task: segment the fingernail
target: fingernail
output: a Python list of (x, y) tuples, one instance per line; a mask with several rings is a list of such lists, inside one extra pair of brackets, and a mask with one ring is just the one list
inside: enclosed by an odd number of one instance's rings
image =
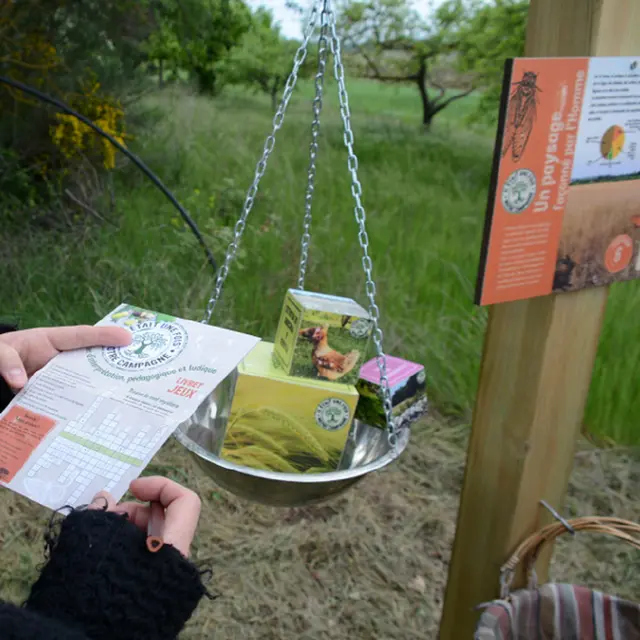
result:
[(21, 386), (25, 384), (27, 380), (24, 370), (17, 368), (9, 369), (6, 373), (7, 382), (12, 386)]
[(93, 498), (89, 506), (91, 508), (101, 509), (106, 510), (109, 504), (107, 499), (104, 495), (96, 494)]

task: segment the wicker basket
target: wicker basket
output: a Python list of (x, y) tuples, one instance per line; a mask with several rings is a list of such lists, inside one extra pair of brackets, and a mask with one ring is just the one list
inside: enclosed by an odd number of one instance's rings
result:
[[(500, 599), (486, 605), (475, 633), (476, 640), (640, 640), (640, 604), (628, 601), (578, 585), (549, 583), (538, 588), (534, 565), (542, 549), (559, 536), (568, 532), (585, 531), (613, 536), (640, 550), (640, 525), (622, 519), (601, 517), (585, 517), (551, 524), (526, 539), (518, 548), (501, 570), (501, 592)], [(511, 593), (511, 586), (518, 565), (524, 566), (528, 579), (528, 588)]]

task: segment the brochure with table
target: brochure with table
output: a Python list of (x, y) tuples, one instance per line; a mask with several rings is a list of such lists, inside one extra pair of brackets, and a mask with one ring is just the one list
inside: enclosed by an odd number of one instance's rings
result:
[(118, 501), (178, 425), (192, 415), (201, 403), (259, 342), (259, 338), (122, 304), (97, 324), (120, 325), (133, 332), (132, 344), (123, 348), (99, 348), (85, 349), (59, 354), (35, 375), (0, 416), (0, 484), (52, 509), (89, 503), (98, 490), (108, 490)]

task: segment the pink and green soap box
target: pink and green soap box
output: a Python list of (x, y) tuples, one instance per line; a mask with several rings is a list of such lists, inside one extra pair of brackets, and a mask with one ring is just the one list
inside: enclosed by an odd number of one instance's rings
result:
[[(406, 427), (427, 413), (426, 376), (424, 366), (397, 357), (386, 355), (387, 373), (392, 399), (392, 414), (397, 428)], [(371, 426), (386, 429), (386, 421), (380, 393), (380, 374), (376, 359), (374, 358), (364, 364), (361, 369), (356, 387), (360, 397), (357, 405), (355, 417), (360, 421)]]

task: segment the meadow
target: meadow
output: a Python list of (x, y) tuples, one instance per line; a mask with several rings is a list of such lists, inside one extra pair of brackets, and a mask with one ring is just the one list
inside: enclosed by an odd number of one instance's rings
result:
[[(312, 508), (278, 510), (249, 504), (220, 490), (201, 474), (175, 441), (169, 441), (144, 473), (161, 473), (193, 487), (203, 498), (203, 516), (194, 548), (194, 560), (213, 568), (212, 590), (222, 598), (202, 605), (183, 636), (190, 638), (322, 638), (435, 638), (464, 466), (464, 452), (477, 381), (487, 311), (472, 304), (493, 147), (492, 131), (464, 123), (473, 103), (461, 100), (443, 113), (429, 134), (419, 131), (418, 95), (413, 89), (352, 80), (350, 97), (370, 243), (387, 352), (425, 364), (433, 415), (415, 427), (409, 449), (400, 462), (328, 504)], [(99, 205), (105, 223), (90, 222), (75, 232), (28, 232), (3, 238), (0, 247), (2, 313), (26, 326), (94, 322), (122, 301), (199, 320), (214, 282), (201, 250), (164, 197), (137, 172), (123, 162), (114, 179), (115, 200)], [(268, 99), (240, 91), (229, 92), (214, 101), (191, 95), (183, 89), (169, 89), (147, 98), (134, 117), (145, 124), (131, 145), (189, 208), (221, 261), (271, 122)], [(213, 322), (273, 339), (286, 287), (295, 286), (302, 222), (310, 127), (310, 85), (305, 85), (292, 101), (238, 255)], [(638, 455), (626, 446), (639, 444), (637, 379), (640, 356), (640, 283), (632, 282), (612, 287), (585, 420), (588, 430), (619, 445), (608, 451), (581, 442), (564, 513), (610, 515), (640, 520)], [(307, 289), (364, 299), (364, 280), (334, 83), (329, 82), (319, 150)], [(18, 601), (36, 574), (47, 512), (12, 493), (1, 493), (0, 593)], [(638, 556), (609, 540), (579, 538), (558, 544), (553, 575), (631, 597), (640, 593)]]
[[(385, 86), (365, 81), (350, 81), (350, 98), (374, 271), (388, 352), (426, 364), (430, 397), (442, 415), (468, 424), (475, 394), (487, 310), (472, 305), (490, 171), (493, 131), (467, 126), (465, 119), (473, 108), (473, 97), (453, 104), (439, 116), (431, 134), (419, 131), (419, 99), (413, 87)], [(28, 326), (96, 321), (122, 300), (199, 320), (213, 284), (212, 273), (198, 245), (161, 193), (139, 172), (123, 163), (115, 178), (113, 203), (106, 200), (99, 214), (109, 222), (87, 225), (75, 233), (31, 232), (2, 238), (0, 260), (5, 277), (0, 283), (3, 313)], [(222, 259), (272, 120), (268, 98), (234, 90), (213, 101), (171, 89), (148, 98), (133, 117), (146, 125), (131, 145), (193, 214), (218, 259)], [(214, 322), (273, 339), (285, 290), (296, 283), (308, 160), (311, 85), (305, 84), (294, 97), (277, 142)], [(334, 83), (328, 82), (313, 204), (312, 241), (307, 289), (354, 297), (364, 303), (364, 280)], [(639, 402), (634, 390), (640, 352), (640, 328), (635, 320), (640, 304), (640, 282), (612, 286), (585, 421), (590, 432), (622, 444), (640, 444)]]

